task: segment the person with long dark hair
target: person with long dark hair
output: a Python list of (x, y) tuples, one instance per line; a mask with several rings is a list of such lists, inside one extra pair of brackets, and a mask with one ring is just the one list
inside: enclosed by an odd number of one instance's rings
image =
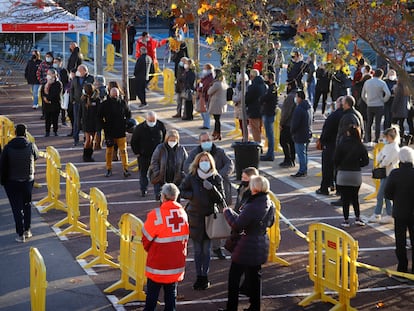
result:
[(54, 69), (49, 69), (46, 76), (47, 82), (41, 88), (41, 93), (43, 106), (45, 117), (45, 137), (50, 136), (51, 125), (53, 125), (54, 136), (58, 136), (58, 119), (61, 107), (63, 87), (62, 83), (58, 79), (57, 71)]

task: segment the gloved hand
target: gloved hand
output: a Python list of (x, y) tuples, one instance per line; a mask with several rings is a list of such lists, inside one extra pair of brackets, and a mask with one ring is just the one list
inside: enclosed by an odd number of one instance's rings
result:
[(204, 180), (203, 183), (203, 187), (208, 190), (211, 190), (213, 187), (212, 183), (207, 180)]

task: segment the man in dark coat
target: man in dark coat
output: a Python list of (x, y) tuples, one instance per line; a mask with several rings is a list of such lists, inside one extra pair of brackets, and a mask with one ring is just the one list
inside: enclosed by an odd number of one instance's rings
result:
[(297, 105), (293, 114), (291, 124), (291, 132), (293, 140), (295, 144), (295, 149), (298, 159), (300, 166), (298, 172), (295, 174), (291, 175), (291, 177), (307, 177), (307, 165), (308, 161), (307, 152), (309, 141), (312, 136), (312, 132), (311, 128), (313, 116), (312, 108), (308, 101), (305, 98), (305, 94), (302, 90), (296, 91), (295, 101)]
[(83, 85), (88, 83), (93, 84), (94, 82), (94, 77), (91, 75), (89, 75), (88, 67), (84, 64), (80, 64), (77, 69), (75, 78), (71, 81), (70, 96), (68, 110), (72, 109), (72, 112), (67, 114), (73, 118), (71, 121), (72, 127), (72, 133), (74, 140), (74, 146), (77, 146), (79, 143), (79, 136), (81, 120), (81, 100)]
[(334, 153), (336, 145), (336, 138), (338, 130), (338, 126), (343, 114), (343, 97), (339, 97), (336, 102), (336, 110), (328, 116), (324, 123), (322, 130), (320, 138), (320, 142), (322, 147), (322, 178), (320, 188), (315, 192), (318, 194), (329, 195), (329, 187), (333, 187), (334, 183)]
[(303, 61), (303, 57), (301, 53), (297, 50), (296, 49), (291, 52), (291, 59), (288, 64), (287, 73), (287, 83), (295, 81), (296, 84), (298, 88), (303, 88), (303, 86), (302, 79), (305, 72), (305, 70), (307, 66), (305, 62)]
[(5, 147), (0, 158), (0, 182), (5, 188), (12, 210), (15, 222), (17, 236), (16, 239), (17, 242), (24, 242), (33, 235), (30, 230), (31, 224), (31, 210), (32, 192), (34, 181), (34, 162), (39, 157), (38, 150), (35, 144), (28, 141), (26, 137), (27, 127), (23, 124), (16, 125), (16, 138), (12, 139)]
[(76, 70), (78, 67), (82, 62), (82, 58), (79, 47), (78, 46), (76, 42), (71, 42), (69, 46), (69, 49), (71, 53), (68, 60), (67, 69), (69, 73), (72, 70)]
[(275, 74), (270, 72), (265, 75), (265, 77), (268, 87), (266, 94), (260, 98), (261, 106), (261, 111), (267, 139), (268, 143), (268, 149), (266, 154), (260, 157), (261, 161), (274, 161), (274, 130), (275, 110), (278, 103), (278, 88), (275, 82)]
[(115, 87), (110, 90), (110, 93), (108, 99), (102, 103), (100, 111), (98, 112), (99, 118), (102, 123), (105, 135), (106, 145), (106, 165), (107, 171), (104, 177), (110, 177), (112, 174), (112, 163), (114, 147), (114, 143), (118, 146), (123, 168), (123, 173), (124, 177), (129, 177), (128, 166), (127, 144), (126, 137), (126, 123), (131, 117), (131, 112), (128, 105), (120, 96), (119, 89)]
[(262, 116), (260, 110), (260, 104), (259, 100), (266, 92), (266, 86), (263, 79), (260, 75), (259, 71), (253, 68), (250, 72), (250, 79), (252, 83), (248, 88), (246, 93), (245, 100), (249, 124), (251, 128), (253, 139), (256, 142), (261, 143), (261, 138)]
[(140, 188), (142, 197), (146, 197), (148, 184), (149, 182), (147, 177), (152, 155), (158, 144), (164, 142), (166, 131), (164, 123), (157, 119), (156, 113), (152, 111), (148, 111), (146, 117), (146, 121), (135, 127), (131, 140), (131, 148), (138, 159), (138, 163), (140, 178)]
[(137, 59), (134, 71), (136, 91), (136, 93), (141, 103), (139, 107), (140, 108), (147, 106), (146, 97), (146, 88), (147, 84), (150, 79), (149, 75), (151, 70), (152, 61), (151, 57), (147, 55), (147, 50), (144, 46), (140, 48), (141, 56)]
[(290, 129), (291, 125), (291, 121), (296, 105), (294, 100), (296, 96), (297, 89), (295, 80), (287, 84), (287, 91), (288, 95), (285, 99), (281, 108), (281, 116), (280, 125), (281, 129), (280, 136), (280, 143), (283, 150), (284, 156), (284, 161), (278, 165), (283, 168), (295, 167), (295, 148)]
[(38, 106), (38, 96), (40, 85), (40, 83), (37, 78), (37, 70), (39, 66), (42, 61), (40, 58), (40, 54), (38, 50), (32, 50), (32, 55), (26, 66), (25, 71), (25, 78), (27, 82), (31, 87), (32, 94), (33, 98), (33, 103), (32, 108), (37, 110)]
[(412, 252), (412, 269), (408, 272), (408, 263), (406, 245), (406, 233), (408, 228), (411, 245), (414, 245), (414, 207), (413, 203), (414, 199), (414, 192), (412, 187), (412, 183), (414, 179), (414, 170), (413, 166), (414, 160), (414, 150), (407, 146), (401, 148), (399, 155), (400, 163), (399, 168), (392, 170), (387, 180), (384, 192), (386, 200), (387, 199), (393, 200), (393, 208), (392, 215), (394, 218), (394, 223), (396, 250), (396, 254), (398, 261), (397, 271), (414, 273), (414, 252)]

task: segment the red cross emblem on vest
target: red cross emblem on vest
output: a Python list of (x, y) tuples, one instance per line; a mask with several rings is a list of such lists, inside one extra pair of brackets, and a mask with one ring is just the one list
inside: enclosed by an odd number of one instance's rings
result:
[(171, 228), (173, 233), (176, 233), (181, 231), (181, 227), (186, 224), (185, 223), (184, 218), (179, 216), (179, 214), (177, 210), (172, 210), (170, 213), (170, 215), (166, 217), (167, 227), (169, 227)]

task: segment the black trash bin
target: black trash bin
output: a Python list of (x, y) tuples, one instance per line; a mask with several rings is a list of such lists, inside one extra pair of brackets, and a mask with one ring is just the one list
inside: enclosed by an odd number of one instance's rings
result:
[(235, 162), (236, 176), (237, 180), (241, 179), (242, 172), (244, 168), (250, 167), (254, 167), (258, 168), (259, 164), (261, 148), (260, 144), (256, 142), (235, 142), (230, 146), (234, 148), (235, 156)]
[(129, 79), (129, 100), (136, 100), (137, 95), (136, 94), (136, 89), (135, 76), (130, 76)]

